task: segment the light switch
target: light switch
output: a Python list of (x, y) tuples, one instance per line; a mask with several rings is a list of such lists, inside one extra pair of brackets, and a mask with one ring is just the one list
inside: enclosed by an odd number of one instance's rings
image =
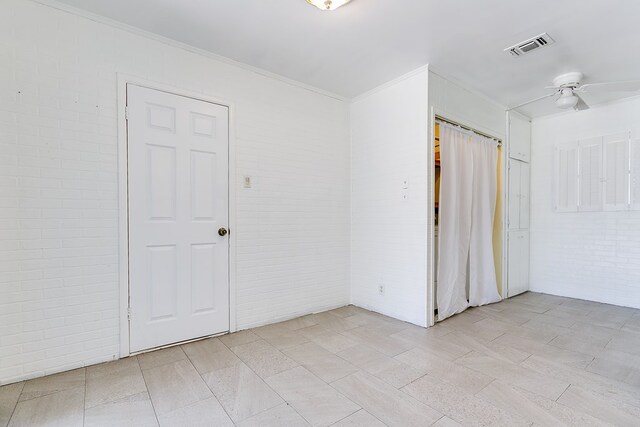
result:
[(409, 182), (408, 178), (404, 178), (402, 181), (401, 189), (408, 189), (409, 187)]
[(252, 186), (251, 177), (249, 176), (244, 176), (243, 179), (243, 187), (246, 188), (251, 188)]

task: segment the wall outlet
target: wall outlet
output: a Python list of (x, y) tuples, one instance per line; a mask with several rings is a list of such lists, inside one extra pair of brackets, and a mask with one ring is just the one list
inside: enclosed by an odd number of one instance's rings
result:
[(384, 295), (385, 291), (385, 286), (383, 284), (379, 284), (378, 287), (378, 291), (379, 295)]

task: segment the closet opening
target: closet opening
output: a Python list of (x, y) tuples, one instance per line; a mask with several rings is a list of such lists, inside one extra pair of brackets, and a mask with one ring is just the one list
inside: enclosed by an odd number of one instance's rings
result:
[(433, 254), (433, 295), (434, 321), (441, 321), (472, 306), (479, 306), (500, 301), (502, 297), (504, 227), (503, 222), (503, 149), (501, 139), (455, 121), (436, 115), (434, 125), (434, 143)]

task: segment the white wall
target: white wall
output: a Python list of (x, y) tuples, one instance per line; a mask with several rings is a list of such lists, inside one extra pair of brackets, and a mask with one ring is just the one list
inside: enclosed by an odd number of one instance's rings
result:
[[(427, 86), (428, 72), (426, 66), (355, 100), (351, 107), (352, 159), (352, 197), (351, 296), (353, 304), (420, 325), (426, 325), (426, 285), (427, 263), (426, 227), (427, 209)], [(402, 182), (407, 177), (409, 181), (408, 198), (402, 199)], [(381, 296), (377, 288), (382, 284), (386, 288)]]
[(25, 0), (2, 0), (0, 8), (0, 383), (59, 371), (119, 357), (118, 234), (116, 72), (128, 73), (235, 103), (237, 176), (252, 175), (253, 189), (237, 188), (237, 281), (237, 326), (243, 328), (349, 303), (349, 114), (347, 102), (147, 37)]
[(555, 144), (585, 138), (632, 131), (635, 138), (640, 137), (640, 98), (609, 104), (579, 112), (571, 112), (535, 119), (532, 126), (531, 237), (531, 290), (546, 293), (640, 308), (640, 211), (558, 213), (553, 211), (553, 149)]
[(446, 78), (431, 70), (429, 74), (429, 106), (434, 109), (436, 114), (440, 115), (496, 137), (504, 138), (506, 126), (505, 112), (506, 108), (489, 99), (466, 88), (462, 85)]

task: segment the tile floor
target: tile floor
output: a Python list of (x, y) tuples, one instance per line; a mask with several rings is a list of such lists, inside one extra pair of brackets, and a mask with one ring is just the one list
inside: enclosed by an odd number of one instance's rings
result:
[(268, 326), (157, 351), (117, 361), (0, 387), (0, 426), (213, 426), (436, 426), (473, 425), (543, 426), (640, 425), (640, 310), (540, 294), (528, 293), (497, 304), (468, 310), (427, 330), (352, 306), (303, 317)]

